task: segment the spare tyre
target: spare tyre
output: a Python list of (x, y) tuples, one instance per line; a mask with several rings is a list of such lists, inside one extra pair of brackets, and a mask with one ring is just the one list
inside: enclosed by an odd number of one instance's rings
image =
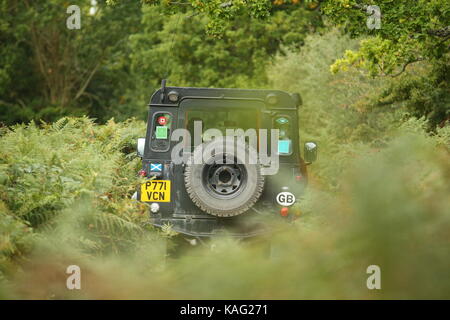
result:
[[(260, 196), (263, 190), (264, 184), (264, 178), (261, 174), (261, 168), (257, 160), (256, 153), (247, 144), (229, 137), (222, 137), (203, 144), (195, 149), (186, 165), (184, 175), (186, 190), (194, 204), (203, 211), (215, 216), (224, 217), (236, 216), (245, 212), (253, 206)], [(255, 159), (250, 162), (249, 159)]]

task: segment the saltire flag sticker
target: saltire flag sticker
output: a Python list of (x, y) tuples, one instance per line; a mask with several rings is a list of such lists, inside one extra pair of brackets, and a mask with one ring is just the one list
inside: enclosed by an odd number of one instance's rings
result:
[(150, 171), (154, 171), (153, 172), (157, 171), (161, 172), (162, 170), (162, 164), (160, 163), (151, 163), (150, 166)]

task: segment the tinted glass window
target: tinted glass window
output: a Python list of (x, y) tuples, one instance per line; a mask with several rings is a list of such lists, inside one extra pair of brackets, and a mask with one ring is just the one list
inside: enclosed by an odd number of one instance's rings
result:
[(190, 133), (192, 138), (192, 145), (193, 147), (194, 139), (194, 126), (197, 121), (197, 125), (201, 122), (202, 134), (202, 141), (211, 139), (206, 132), (209, 129), (216, 129), (220, 131), (222, 135), (226, 135), (226, 130), (230, 129), (234, 130), (241, 129), (245, 132), (249, 129), (255, 129), (257, 131), (260, 127), (260, 116), (258, 110), (250, 109), (226, 108), (195, 108), (187, 111), (186, 128)]

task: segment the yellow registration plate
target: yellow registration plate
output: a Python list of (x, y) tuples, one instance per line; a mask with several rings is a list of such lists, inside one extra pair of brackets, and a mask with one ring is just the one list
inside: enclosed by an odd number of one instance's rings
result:
[(141, 201), (148, 202), (170, 202), (171, 182), (170, 180), (152, 180), (145, 183), (141, 184)]

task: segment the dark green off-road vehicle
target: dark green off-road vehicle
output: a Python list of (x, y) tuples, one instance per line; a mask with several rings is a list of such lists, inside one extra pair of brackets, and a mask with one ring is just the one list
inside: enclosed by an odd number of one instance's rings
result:
[(166, 87), (164, 80), (162, 87), (153, 94), (150, 102), (146, 137), (138, 140), (138, 153), (142, 159), (142, 169), (139, 173), (145, 180), (136, 193), (137, 199), (150, 205), (150, 222), (156, 226), (170, 225), (174, 231), (195, 237), (209, 237), (223, 233), (240, 237), (249, 237), (269, 231), (270, 219), (288, 219), (295, 214), (295, 205), (307, 185), (307, 165), (316, 159), (317, 146), (312, 142), (305, 143), (303, 159), (300, 152), (298, 109), (301, 104), (300, 95), (274, 90), (252, 90), (178, 87)]

